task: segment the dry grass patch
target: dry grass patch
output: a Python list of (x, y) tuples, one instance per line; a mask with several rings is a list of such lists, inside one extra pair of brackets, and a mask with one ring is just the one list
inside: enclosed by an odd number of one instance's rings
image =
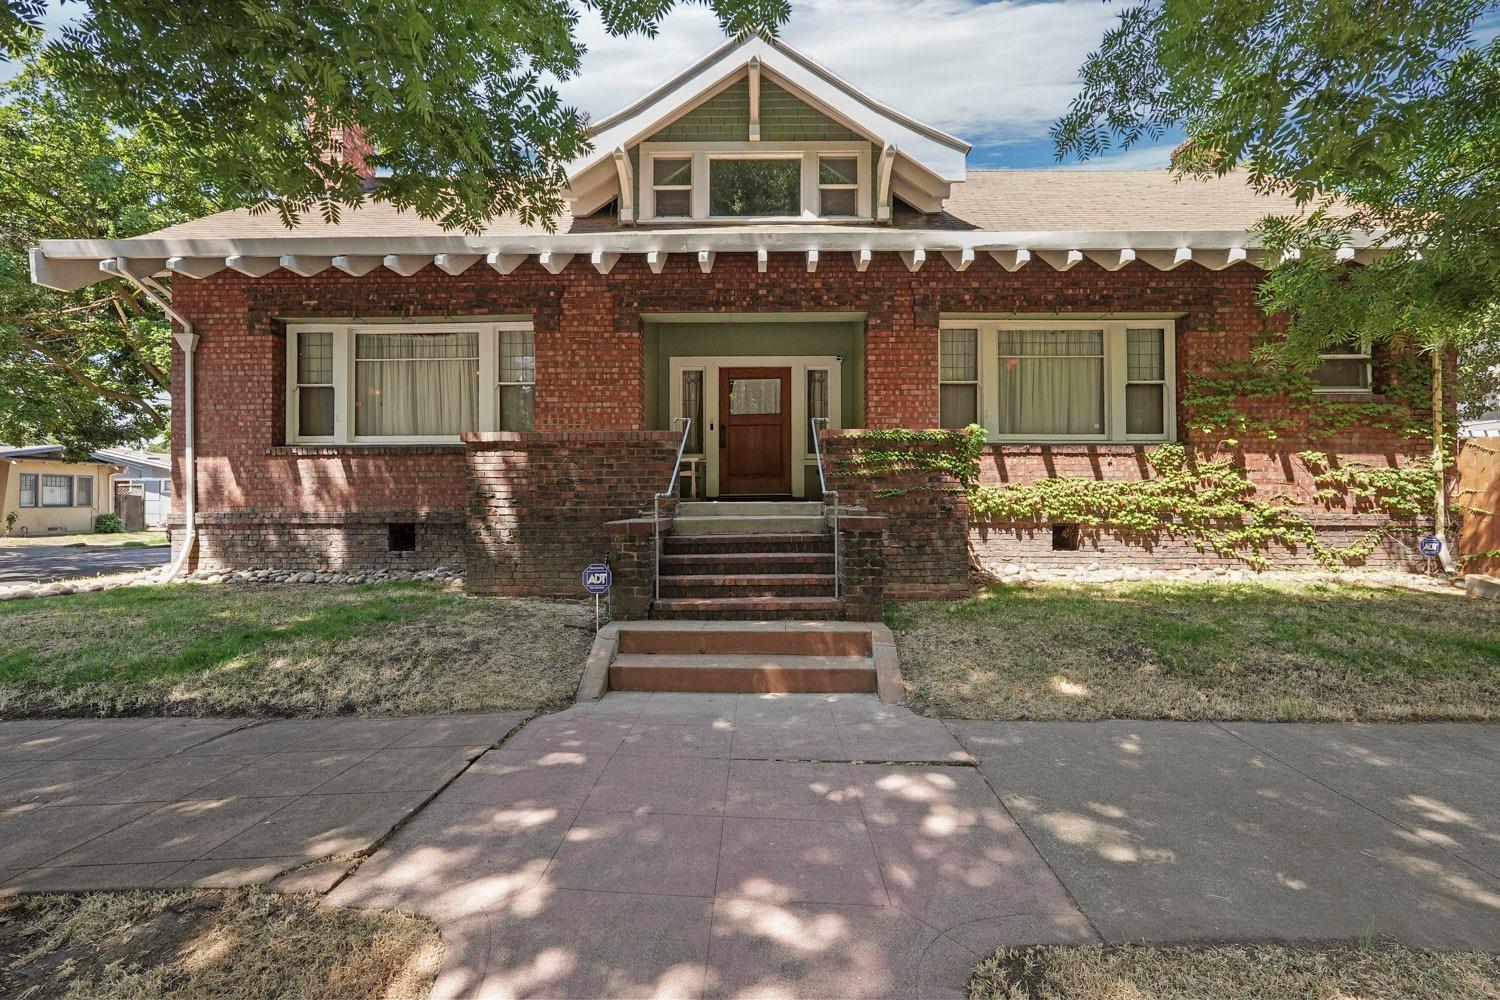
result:
[(425, 920), (391, 912), (319, 908), (314, 897), (278, 895), (250, 889), (221, 892), (194, 891), (24, 895), (0, 901), (0, 996), (40, 1000), (218, 1000), (233, 997), (274, 997), (278, 1000), (419, 1000), (428, 996), (443, 953), (436, 928)]
[(1382, 943), (1363, 946), (1220, 945), (1197, 947), (1040, 947), (1001, 950), (977, 967), (970, 984), (970, 1000), (1314, 1000), (1497, 1000), (1500, 996), (1500, 956), (1478, 953), (1442, 953)]
[(181, 585), (127, 588), (70, 597), (0, 603), (0, 716), (48, 714), (217, 714), (324, 715), (348, 713), (397, 714), (545, 708), (561, 705), (572, 698), (592, 641), (592, 608), (573, 602), (468, 597), (436, 585), (397, 583), (354, 587)]
[(1500, 604), (1445, 592), (1320, 583), (1269, 582), (1237, 584), (1130, 584), (1032, 587), (996, 586), (966, 601), (905, 604), (888, 610), (913, 708), (934, 715), (975, 719), (1090, 720), (1104, 718), (1297, 721), (1500, 720)]

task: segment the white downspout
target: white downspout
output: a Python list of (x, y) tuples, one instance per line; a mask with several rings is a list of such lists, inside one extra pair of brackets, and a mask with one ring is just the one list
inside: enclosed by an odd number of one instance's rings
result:
[(197, 543), (196, 516), (196, 472), (194, 422), (194, 354), (200, 339), (189, 321), (172, 308), (168, 291), (149, 276), (139, 277), (130, 272), (125, 257), (100, 261), (101, 270), (124, 279), (161, 308), (174, 324), (172, 336), (183, 355), (183, 397), (184, 525), (186, 536), (164, 579), (171, 580), (181, 575)]

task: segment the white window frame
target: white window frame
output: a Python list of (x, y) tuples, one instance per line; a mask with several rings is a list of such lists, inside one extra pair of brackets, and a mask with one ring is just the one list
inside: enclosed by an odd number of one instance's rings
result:
[[(535, 339), (535, 326), (528, 321), (481, 322), (457, 320), (453, 322), (386, 323), (308, 322), (288, 324), (286, 342), (286, 375), (285, 440), (290, 445), (341, 445), (366, 446), (459, 443), (458, 435), (375, 436), (355, 434), (355, 341), (359, 334), (403, 334), (477, 332), (479, 336), (479, 363), (478, 426), (481, 431), (498, 430), (499, 335), (502, 330), (531, 330)], [(297, 432), (297, 348), (299, 336), (305, 333), (332, 333), (334, 349), (334, 434), (327, 436), (299, 436)]]
[[(1012, 319), (973, 317), (945, 317), (940, 322), (940, 329), (978, 329), (980, 422), (992, 443), (1147, 443), (1177, 440), (1175, 361), (1176, 321), (1166, 318), (1105, 319)], [(999, 433), (999, 331), (1004, 330), (1060, 330), (1073, 329), (1104, 330), (1104, 399), (1105, 433), (1087, 435), (1004, 435)], [(1126, 434), (1127, 329), (1136, 329), (1159, 328), (1163, 331), (1164, 367), (1164, 431), (1158, 435)], [(941, 337), (934, 339), (934, 373), (941, 374)]]
[[(817, 203), (819, 217), (830, 219), (843, 219), (867, 217), (860, 214), (868, 211), (862, 198), (869, 193), (858, 183), (858, 171), (856, 183), (824, 183), (821, 179), (821, 159), (826, 158), (846, 159), (849, 155), (840, 153), (819, 152), (815, 158), (815, 164), (817, 188)], [(856, 210), (854, 215), (829, 216), (822, 213), (823, 191), (845, 191), (854, 190)]]
[[(692, 155), (669, 155), (663, 154), (654, 158), (678, 160), (687, 159), (689, 164), (689, 185), (657, 184), (655, 180), (654, 163), (646, 163), (643, 168), (643, 182), (650, 186), (652, 210), (654, 214), (655, 197), (656, 191), (689, 191), (690, 213), (693, 199), (693, 191), (697, 176), (697, 166)], [(682, 220), (684, 217), (674, 215), (663, 218)]]
[[(982, 419), (983, 409), (981, 381), (984, 338), (983, 334), (979, 329), (979, 323), (975, 322), (966, 326), (958, 324), (942, 324), (939, 335), (939, 364), (938, 373), (939, 403), (939, 424), (942, 424), (941, 401), (943, 386), (955, 385), (972, 386), (974, 391), (976, 419)], [(975, 378), (971, 380), (952, 380), (942, 378), (942, 332), (949, 330), (956, 332), (975, 331)]]
[[(532, 388), (531, 402), (533, 410), (532, 418), (533, 428), (535, 424), (536, 390), (536, 336), (531, 324), (495, 324), (495, 341), (496, 361), (495, 370), (496, 380), (492, 389), (495, 410), (494, 421), (496, 429), (500, 429), (501, 415), (498, 399), (501, 389), (528, 386)], [(532, 336), (532, 379), (528, 381), (507, 381), (499, 378), (501, 371), (499, 346), (500, 334), (505, 330), (513, 331), (530, 332)], [(484, 349), (481, 343), (481, 358)]]
[(1371, 345), (1363, 343), (1361, 352), (1343, 353), (1321, 353), (1317, 356), (1320, 365), (1323, 361), (1350, 360), (1363, 361), (1365, 386), (1360, 387), (1324, 386), (1318, 382), (1313, 389), (1314, 394), (1362, 394), (1367, 395), (1373, 393), (1373, 378)]
[[(821, 142), (648, 142), (640, 144), (639, 196), (642, 222), (672, 223), (759, 224), (770, 222), (845, 222), (871, 219), (871, 144), (862, 140), (840, 140)], [(800, 159), (801, 211), (791, 216), (711, 216), (709, 207), (710, 162), (724, 159)], [(858, 179), (856, 204), (858, 215), (825, 217), (820, 215), (819, 158), (824, 155), (856, 158)], [(654, 162), (657, 158), (680, 159), (685, 156), (692, 160), (691, 216), (687, 220), (680, 216), (658, 216), (655, 209)]]

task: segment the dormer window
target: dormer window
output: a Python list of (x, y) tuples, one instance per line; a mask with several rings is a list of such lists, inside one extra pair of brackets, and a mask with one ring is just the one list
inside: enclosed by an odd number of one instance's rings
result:
[(700, 221), (704, 222), (769, 221), (800, 222), (865, 220), (870, 219), (871, 147), (868, 142), (840, 140), (821, 143), (775, 142), (641, 143), (640, 152), (642, 222)]

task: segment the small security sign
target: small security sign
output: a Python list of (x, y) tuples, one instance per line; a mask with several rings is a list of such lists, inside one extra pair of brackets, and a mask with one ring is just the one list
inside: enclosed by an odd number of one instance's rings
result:
[(610, 566), (605, 563), (593, 563), (586, 567), (582, 574), (582, 583), (586, 591), (591, 594), (600, 595), (608, 592), (612, 585), (612, 574)]
[(1433, 558), (1440, 556), (1443, 549), (1443, 541), (1439, 536), (1433, 535), (1425, 535), (1420, 538), (1419, 543), (1419, 550), (1424, 557)]

